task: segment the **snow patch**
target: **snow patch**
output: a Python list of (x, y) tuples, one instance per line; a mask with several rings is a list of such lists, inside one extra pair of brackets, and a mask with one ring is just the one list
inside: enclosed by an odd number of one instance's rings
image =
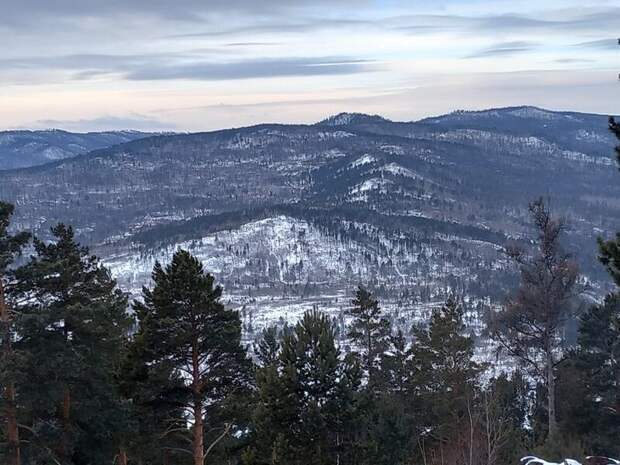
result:
[(375, 157), (369, 154), (366, 154), (354, 161), (349, 164), (350, 169), (351, 168), (355, 168), (368, 164), (373, 163), (377, 161)]
[(350, 194), (355, 194), (367, 192), (377, 190), (381, 190), (382, 192), (386, 192), (386, 187), (391, 184), (393, 184), (393, 182), (387, 179), (379, 178), (370, 178), (360, 183), (355, 186), (350, 190)]

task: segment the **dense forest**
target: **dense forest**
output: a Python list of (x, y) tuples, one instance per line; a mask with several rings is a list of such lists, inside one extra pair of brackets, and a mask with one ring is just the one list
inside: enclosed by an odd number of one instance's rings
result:
[[(347, 311), (347, 346), (337, 343), (336, 323), (315, 308), (293, 326), (266, 328), (255, 346), (243, 346), (240, 315), (222, 304), (222, 289), (198, 259), (180, 249), (169, 263), (155, 263), (150, 286), (143, 289), (141, 298), (130, 303), (99, 259), (77, 241), (73, 228), (62, 223), (52, 228), (53, 240), (44, 240), (10, 228), (14, 206), (0, 202), (0, 371), (2, 378), (2, 462), (11, 465), (133, 465), (274, 464), (298, 465), (349, 464), (500, 465), (517, 463), (523, 455), (536, 454), (549, 459), (620, 455), (620, 292), (580, 311), (577, 343), (569, 346), (568, 324), (579, 304), (579, 268), (562, 242), (567, 225), (540, 199), (529, 204), (530, 219), (537, 233), (533, 246), (507, 245), (505, 252), (518, 270), (520, 282), (507, 297), (503, 309), (488, 316), (487, 331), (497, 348), (497, 358), (514, 360), (511, 372), (502, 372), (474, 357), (474, 342), (464, 323), (460, 295), (451, 296), (425, 323), (404, 331), (393, 328), (373, 290), (360, 284)], [(599, 257), (616, 284), (620, 286), (620, 233), (615, 240), (599, 240)], [(620, 140), (620, 125), (611, 120), (610, 128)]]

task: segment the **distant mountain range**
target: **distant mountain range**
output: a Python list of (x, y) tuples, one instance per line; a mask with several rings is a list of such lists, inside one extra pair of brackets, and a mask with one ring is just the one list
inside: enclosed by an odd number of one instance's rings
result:
[(53, 129), (51, 130), (16, 130), (0, 132), (0, 170), (20, 168), (44, 164), (49, 162), (73, 157), (94, 150), (112, 146), (148, 136), (152, 134), (135, 131), (119, 131), (76, 133)]
[(229, 303), (242, 311), (247, 335), (270, 321), (287, 322), (315, 304), (341, 320), (354, 286), (362, 282), (373, 287), (396, 323), (405, 326), (427, 316), (429, 309), (450, 294), (462, 296), (471, 330), (479, 333), (483, 314), (502, 302), (516, 275), (500, 249), (512, 239), (527, 244), (532, 234), (526, 205), (539, 196), (548, 197), (553, 211), (568, 217), (567, 245), (582, 265), (585, 293), (598, 299), (611, 285), (596, 258), (596, 238), (620, 229), (620, 181), (613, 154), (614, 139), (607, 129), (607, 116), (553, 111), (530, 107), (513, 107), (474, 112), (461, 111), (416, 122), (394, 122), (375, 115), (342, 113), (312, 125), (270, 124), (211, 132), (146, 137), (38, 166), (0, 172), (0, 198), (17, 203), (16, 225), (46, 236), (49, 227), (60, 220), (74, 225), (81, 240), (103, 257), (126, 289), (136, 293), (148, 280), (154, 260), (167, 260), (179, 245), (204, 259), (205, 265), (224, 285)]

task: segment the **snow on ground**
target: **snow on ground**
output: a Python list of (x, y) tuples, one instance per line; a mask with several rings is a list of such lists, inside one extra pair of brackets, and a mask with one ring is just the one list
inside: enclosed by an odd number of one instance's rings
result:
[(384, 165), (377, 170), (378, 171), (391, 174), (397, 176), (402, 176), (414, 179), (421, 180), (423, 179), (423, 177), (415, 173), (409, 169), (401, 166), (393, 162), (388, 164)]
[(350, 194), (354, 195), (355, 194), (362, 193), (375, 190), (385, 191), (385, 187), (394, 183), (388, 179), (380, 178), (370, 178), (358, 184), (351, 188)]
[(368, 164), (376, 162), (376, 158), (370, 154), (366, 154), (354, 161), (349, 164), (349, 168), (355, 168)]
[[(240, 311), (246, 341), (250, 342), (268, 325), (294, 324), (307, 310), (317, 308), (336, 319), (344, 335), (344, 309), (348, 308), (357, 284), (366, 283), (393, 288), (394, 292), (380, 296), (382, 307), (397, 325), (408, 331), (413, 323), (428, 322), (433, 308), (442, 305), (443, 299), (437, 292), (448, 292), (446, 279), (451, 276), (460, 276), (464, 279), (477, 279), (466, 270), (447, 262), (441, 251), (421, 243), (412, 251), (397, 240), (372, 226), (360, 223), (343, 223), (344, 230), (353, 228), (372, 237), (372, 241), (365, 243), (349, 240), (334, 234), (328, 234), (309, 222), (285, 216), (276, 216), (246, 224), (237, 229), (217, 232), (198, 239), (179, 243), (151, 252), (132, 250), (106, 258), (104, 262), (123, 289), (127, 290), (134, 298), (138, 297), (143, 285), (150, 285), (150, 275), (156, 260), (167, 265), (177, 249), (186, 249), (201, 260), (206, 270), (215, 275), (217, 282), (223, 285), (225, 304)], [(468, 331), (480, 336), (483, 326), (478, 315), (474, 310), (477, 302), (468, 298), (471, 309), (465, 316)], [(431, 291), (430, 302), (420, 302), (402, 294), (402, 290), (409, 291), (428, 287)], [(476, 355), (481, 360), (487, 360), (490, 347), (482, 344)], [(487, 244), (481, 243), (472, 246), (491, 250)], [(424, 262), (419, 261), (420, 254), (424, 255)]]

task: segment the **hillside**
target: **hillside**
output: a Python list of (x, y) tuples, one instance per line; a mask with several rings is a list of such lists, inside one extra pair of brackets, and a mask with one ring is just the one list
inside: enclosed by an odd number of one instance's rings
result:
[(75, 133), (59, 130), (41, 130), (37, 131), (15, 130), (0, 132), (0, 170), (4, 170), (34, 166), (69, 158), (86, 153), (90, 151), (115, 145), (146, 137), (147, 133), (135, 131), (118, 131), (79, 133)]
[[(58, 220), (74, 224), (81, 240), (95, 246), (124, 286), (135, 291), (147, 281), (154, 258), (166, 261), (176, 247), (186, 247), (199, 255), (225, 286), (230, 303), (244, 310), (246, 326), (258, 321), (286, 318), (314, 305), (332, 309), (337, 317), (358, 282), (370, 283), (391, 310), (399, 304), (414, 309), (437, 303), (453, 292), (465, 296), (473, 313), (470, 323), (477, 328), (481, 315), (503, 299), (515, 276), (500, 250), (510, 240), (529, 241), (527, 203), (540, 196), (548, 197), (555, 212), (566, 215), (570, 226), (567, 245), (581, 263), (586, 294), (601, 297), (609, 281), (596, 260), (596, 237), (614, 232), (620, 219), (620, 190), (613, 158), (613, 142), (604, 116), (556, 112), (526, 107), (458, 113), (416, 122), (398, 123), (375, 116), (343, 114), (314, 125), (264, 125), (214, 132), (145, 138), (43, 166), (0, 172), (0, 197), (18, 204), (16, 226), (31, 229), (45, 236), (47, 229)], [(407, 326), (415, 316), (406, 316), (401, 322)]]

